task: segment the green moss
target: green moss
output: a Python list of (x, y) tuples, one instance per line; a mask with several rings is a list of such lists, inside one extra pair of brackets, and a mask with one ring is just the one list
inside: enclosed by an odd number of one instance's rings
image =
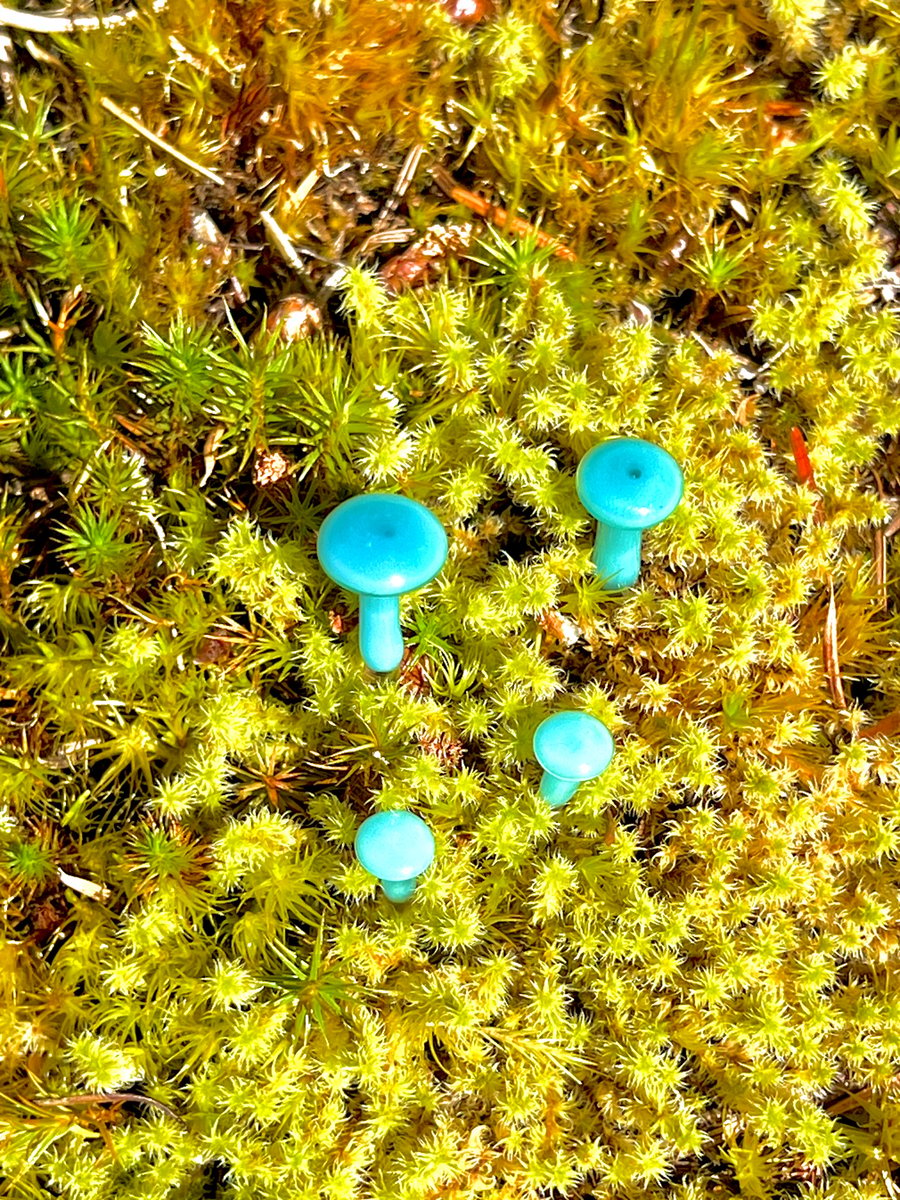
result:
[[(898, 946), (897, 578), (890, 538), (883, 581), (876, 564), (898, 497), (897, 118), (900, 23), (888, 3), (719, 3), (510, 4), (467, 26), (440, 4), (177, 3), (123, 25), (22, 42), (0, 133), (0, 457), (7, 482), (0, 509), (0, 627), (5, 643), (0, 754), (0, 1170), (13, 1197), (355, 1200), (763, 1197), (884, 1198), (897, 1160)], [(431, 506), (451, 535), (450, 557), (439, 578), (401, 603), (409, 655), (395, 678), (374, 678), (358, 657), (354, 600), (332, 586), (315, 559), (316, 529), (336, 503), (367, 488), (397, 489)], [(647, 535), (640, 585), (611, 596), (590, 571), (591, 523), (575, 496), (574, 467), (590, 446), (611, 433), (650, 437), (684, 465), (686, 498), (671, 519)], [(540, 800), (530, 735), (559, 706), (584, 707), (612, 729), (618, 749), (610, 769), (557, 811)], [(365, 815), (409, 806), (434, 828), (438, 855), (409, 906), (389, 905), (351, 851)], [(431, 181), (437, 165), (533, 228), (492, 228)], [(298, 293), (321, 311), (302, 337), (278, 334), (276, 304)], [(420, 263), (409, 243), (452, 230), (454, 251)], [(397, 289), (379, 267), (397, 253), (425, 285)], [(814, 477), (804, 481), (791, 451), (794, 426), (805, 433)], [(116, 114), (121, 109), (191, 161), (178, 160)]]

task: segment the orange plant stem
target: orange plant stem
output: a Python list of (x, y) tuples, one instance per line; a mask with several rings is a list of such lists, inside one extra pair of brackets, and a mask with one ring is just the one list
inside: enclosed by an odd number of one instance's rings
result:
[(576, 261), (576, 255), (557, 239), (540, 231), (527, 221), (512, 215), (504, 208), (492, 204), (483, 197), (460, 186), (443, 169), (437, 168), (432, 172), (436, 181), (448, 196), (498, 227), (507, 229), (518, 236), (533, 236), (539, 246), (551, 247), (556, 255), (569, 261)]

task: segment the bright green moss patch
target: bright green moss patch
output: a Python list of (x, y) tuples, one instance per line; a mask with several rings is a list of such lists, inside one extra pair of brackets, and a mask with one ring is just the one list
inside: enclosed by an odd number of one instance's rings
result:
[[(9, 1197), (174, 1200), (602, 1200), (887, 1199), (900, 1187), (900, 1016), (897, 581), (892, 522), (899, 499), (900, 18), (885, 1), (513, 3), (463, 25), (438, 3), (176, 3), (118, 26), (54, 35), (18, 29), (0, 129), (0, 629), (5, 640), (0, 757), (0, 1176)], [(397, 490), (431, 507), (451, 536), (447, 567), (401, 605), (408, 656), (395, 677), (371, 676), (358, 657), (355, 606), (319, 569), (315, 531), (335, 504), (365, 489)], [(590, 570), (592, 523), (574, 493), (582, 454), (609, 435), (645, 436), (670, 450), (685, 470), (685, 499), (667, 523), (648, 532), (639, 586), (607, 595)], [(555, 811), (539, 798), (530, 737), (546, 714), (580, 706), (610, 727), (618, 748), (610, 768)], [(387, 808), (411, 808), (434, 829), (438, 854), (407, 907), (388, 904), (351, 850), (361, 820)], [(504, 230), (478, 215), (474, 194), (531, 226)]]

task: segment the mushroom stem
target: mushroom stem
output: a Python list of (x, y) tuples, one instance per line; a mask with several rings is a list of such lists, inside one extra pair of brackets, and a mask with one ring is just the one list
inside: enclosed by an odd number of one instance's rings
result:
[(607, 590), (619, 590), (633, 586), (639, 578), (641, 561), (642, 530), (618, 527), (599, 522), (593, 552), (593, 559), (598, 576)]
[(567, 779), (555, 775), (548, 771), (544, 771), (539, 789), (542, 796), (550, 806), (555, 807), (565, 804), (572, 796), (578, 788), (580, 781)]
[(404, 880), (381, 880), (381, 885), (386, 897), (393, 902), (398, 903), (408, 900), (412, 895), (415, 889), (417, 877)]
[(399, 597), (360, 594), (360, 649), (364, 660), (373, 671), (384, 673), (392, 671), (401, 663), (404, 651), (400, 622)]

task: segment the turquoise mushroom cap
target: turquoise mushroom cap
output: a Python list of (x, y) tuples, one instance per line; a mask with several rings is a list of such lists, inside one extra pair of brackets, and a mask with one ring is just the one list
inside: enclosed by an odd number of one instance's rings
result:
[(322, 566), (331, 579), (348, 590), (371, 596), (397, 596), (421, 587), (435, 577), (444, 565), (448, 551), (448, 538), (439, 520), (423, 505), (406, 497), (389, 493), (371, 493), (355, 497), (341, 504), (328, 515), (320, 527), (317, 542), (317, 553)]
[(581, 502), (591, 515), (604, 524), (621, 529), (643, 530), (661, 522), (673, 512), (682, 498), (684, 484), (681, 469), (673, 457), (659, 446), (640, 439), (616, 438), (601, 443), (588, 452), (580, 462), (576, 475), (576, 488)]
[(381, 880), (398, 881), (412, 880), (431, 865), (435, 852), (435, 841), (433, 833), (425, 822), (415, 814), (402, 810), (378, 813), (366, 819), (359, 828), (355, 841), (356, 854), (363, 867)]
[(583, 782), (599, 775), (608, 767), (614, 752), (614, 743), (610, 732), (601, 721), (587, 713), (579, 711), (562, 711), (548, 717), (538, 727), (534, 735), (533, 748), (535, 756), (545, 771), (558, 779), (575, 782)]

